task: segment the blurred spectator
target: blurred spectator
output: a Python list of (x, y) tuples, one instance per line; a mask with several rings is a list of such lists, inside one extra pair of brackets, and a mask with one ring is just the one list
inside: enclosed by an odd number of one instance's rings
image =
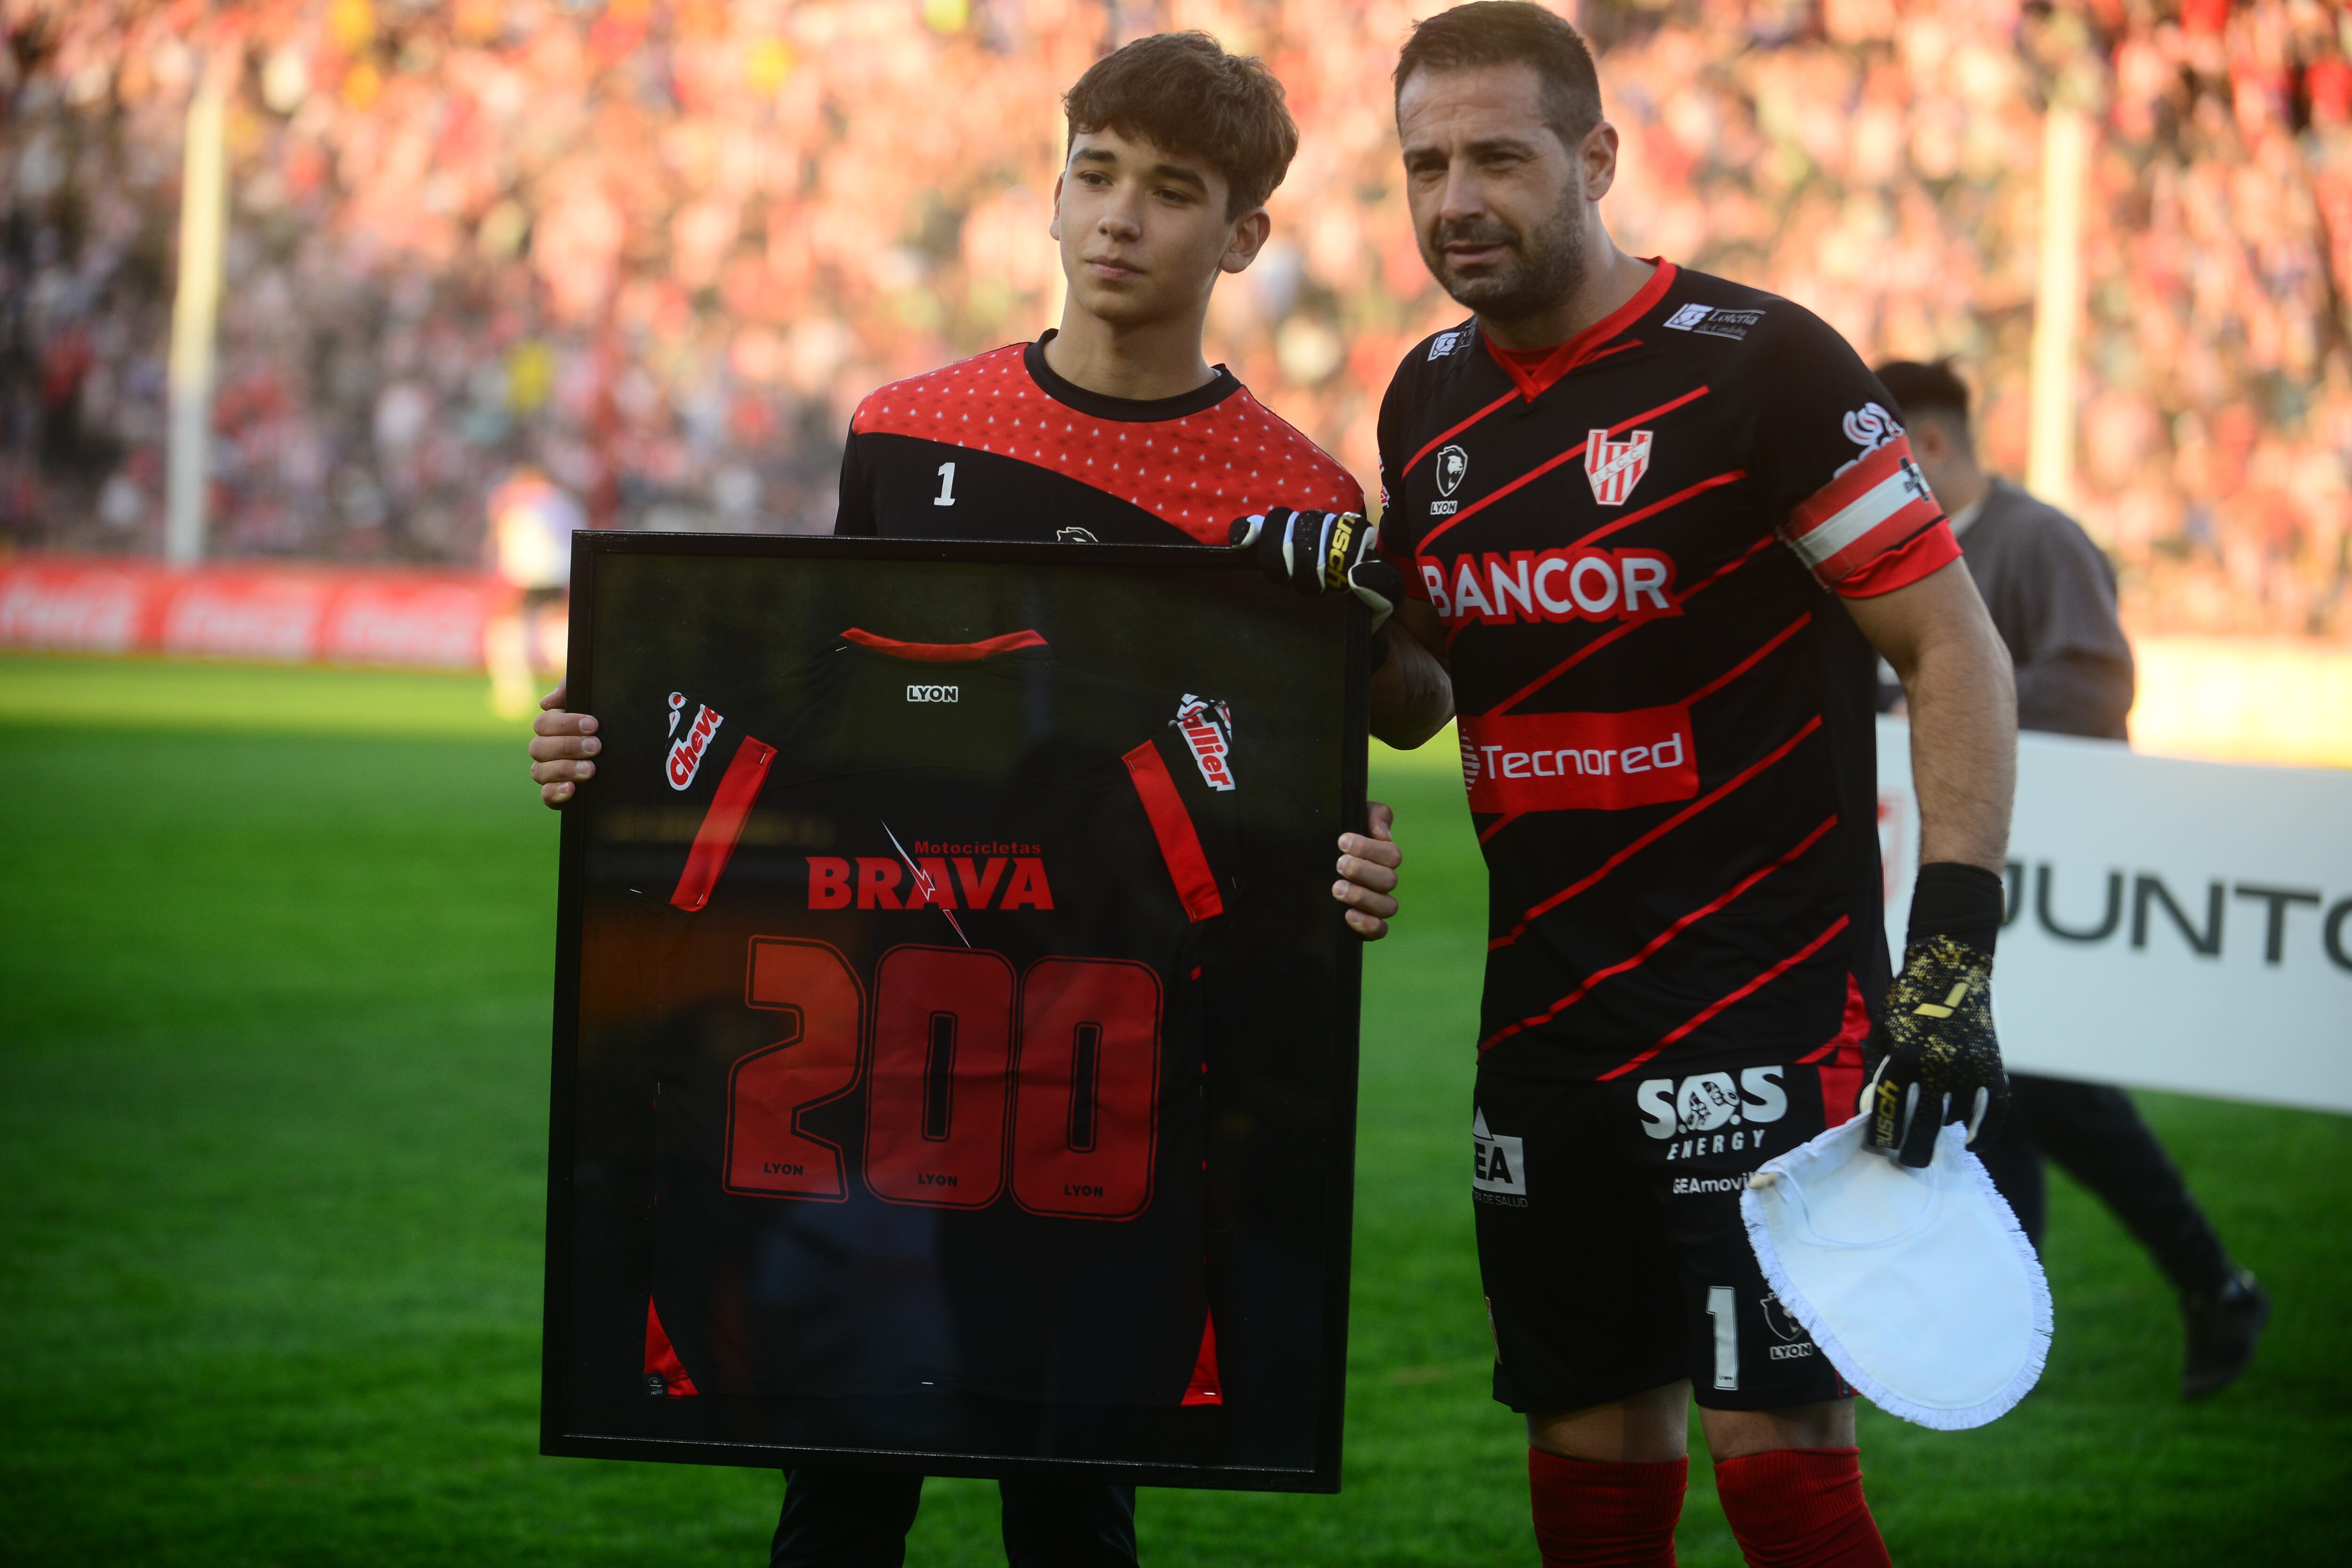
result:
[(502, 717), (516, 718), (530, 713), (535, 695), (534, 668), (561, 669), (565, 662), (564, 633), (568, 630), (567, 595), (572, 532), (587, 525), (586, 513), (576, 500), (531, 466), (520, 467), (491, 490), (487, 504), (491, 566), (507, 596), (485, 626), (485, 657), (491, 679), (493, 709)]
[[(0, 531), (26, 544), (152, 550), (159, 536), (163, 391), (182, 115), (202, 56), (226, 47), (244, 61), (230, 130), (234, 195), (220, 363), (214, 547), (226, 552), (476, 559), (490, 485), (526, 460), (582, 498), (597, 524), (800, 530), (827, 525), (843, 419), (872, 385), (1050, 325), (1053, 255), (1044, 231), (1062, 126), (1038, 112), (1101, 50), (1142, 30), (1198, 26), (1265, 58), (1286, 82), (1305, 137), (1262, 262), (1217, 298), (1212, 347), (1282, 411), (1370, 479), (1377, 396), (1403, 346), (1457, 313), (1425, 278), (1404, 216), (1386, 80), (1420, 0), (0, 0)], [(1608, 216), (1628, 244), (1780, 291), (1823, 313), (1871, 357), (1962, 355), (1984, 372), (1986, 456), (1997, 470), (2022, 469), (2042, 106), (2062, 92), (2098, 110), (2087, 216), (2078, 510), (2120, 566), (2126, 614), (2141, 630), (2341, 631), (2352, 567), (2352, 352), (2339, 302), (2352, 288), (2352, 26), (2318, 0), (1584, 0), (1628, 168)]]

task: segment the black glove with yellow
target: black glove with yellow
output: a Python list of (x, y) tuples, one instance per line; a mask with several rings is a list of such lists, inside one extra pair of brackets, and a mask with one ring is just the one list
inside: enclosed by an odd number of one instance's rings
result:
[(2002, 878), (1977, 866), (1940, 861), (1921, 867), (1915, 888), (1902, 972), (1887, 992), (1883, 1022), (1873, 1033), (1866, 1056), (1870, 1072), (1861, 1110), (1868, 1117), (1867, 1143), (1916, 1168), (1930, 1164), (1941, 1126), (1966, 1120), (1973, 1145), (2007, 1114), (2010, 1094), (1990, 1006), (1990, 973), (2005, 906)]
[(1360, 514), (1306, 511), (1277, 508), (1234, 521), (1228, 534), (1232, 548), (1255, 550), (1259, 565), (1269, 581), (1290, 585), (1308, 595), (1346, 590), (1363, 602), (1371, 612), (1371, 669), (1378, 670), (1390, 656), (1390, 635), (1386, 623), (1405, 593), (1402, 575), (1377, 553), (1378, 527)]

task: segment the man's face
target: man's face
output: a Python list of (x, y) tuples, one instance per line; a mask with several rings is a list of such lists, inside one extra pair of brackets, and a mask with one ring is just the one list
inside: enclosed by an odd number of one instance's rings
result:
[(1939, 497), (1961, 494), (1968, 489), (1963, 468), (1972, 464), (1962, 437), (1948, 416), (1938, 411), (1929, 411), (1906, 423), (1906, 432), (1914, 456), (1927, 484)]
[(1222, 174), (1197, 158), (1169, 153), (1107, 129), (1077, 135), (1057, 187), (1054, 227), (1073, 305), (1116, 325), (1135, 326), (1202, 310), (1219, 273), (1245, 268), (1265, 237), (1263, 211), (1227, 219), (1228, 184)]
[(1397, 112), (1411, 212), (1423, 261), (1454, 300), (1485, 316), (1507, 321), (1552, 308), (1573, 291), (1583, 277), (1591, 207), (1613, 180), (1617, 135), (1606, 122), (1595, 127), (1572, 152), (1546, 121), (1539, 77), (1530, 65), (1414, 72), (1398, 97)]

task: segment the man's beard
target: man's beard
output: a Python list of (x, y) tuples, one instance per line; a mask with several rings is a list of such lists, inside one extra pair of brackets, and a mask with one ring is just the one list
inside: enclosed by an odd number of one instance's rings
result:
[[(1490, 320), (1507, 322), (1537, 315), (1558, 305), (1581, 285), (1586, 269), (1578, 203), (1566, 199), (1536, 229), (1524, 234), (1490, 217), (1439, 226), (1433, 244), (1424, 238), (1422, 246), (1424, 261), (1453, 300)], [(1503, 246), (1503, 257), (1472, 279), (1458, 276), (1442, 247), (1462, 240)]]

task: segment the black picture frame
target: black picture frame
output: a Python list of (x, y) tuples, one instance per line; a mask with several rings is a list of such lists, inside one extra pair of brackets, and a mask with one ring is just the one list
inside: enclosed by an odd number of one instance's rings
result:
[[(1335, 835), (1365, 826), (1369, 617), (1349, 595), (1307, 598), (1265, 582), (1243, 555), (1203, 548), (586, 531), (574, 533), (567, 705), (605, 718), (605, 765), (565, 811), (561, 834), (551, 1084), (541, 1452), (559, 1456), (785, 1468), (803, 1465), (949, 1476), (1018, 1477), (1249, 1490), (1337, 1492), (1339, 1482), (1352, 1212), (1361, 948), (1328, 892)], [(646, 616), (659, 584), (711, 584), (703, 647), (730, 615), (760, 622), (762, 583), (803, 595), (839, 594), (846, 621), (885, 598), (901, 623), (889, 635), (950, 640), (1003, 629), (1003, 605), (1055, 618), (1067, 643), (1090, 660), (1204, 672), (1199, 686), (1233, 698), (1264, 750), (1279, 744), (1288, 773), (1308, 783), (1278, 796), (1268, 920), (1283, 921), (1278, 942), (1237, 942), (1253, 955), (1234, 963), (1265, 1023), (1234, 1025), (1211, 1050), (1234, 1070), (1212, 1069), (1205, 1169), (1212, 1194), (1212, 1295), (1223, 1290), (1218, 1348), (1231, 1347), (1226, 1403), (1212, 1412), (1008, 1405), (951, 1396), (876, 1410), (836, 1400), (628, 1400), (643, 1369), (628, 1364), (627, 1300), (645, 1300), (651, 1169), (641, 1068), (588, 1056), (583, 1026), (597, 1026), (583, 979), (599, 829), (620, 742), (604, 707), (646, 683), (630, 670), (695, 616)], [(748, 647), (777, 628), (742, 627)]]

